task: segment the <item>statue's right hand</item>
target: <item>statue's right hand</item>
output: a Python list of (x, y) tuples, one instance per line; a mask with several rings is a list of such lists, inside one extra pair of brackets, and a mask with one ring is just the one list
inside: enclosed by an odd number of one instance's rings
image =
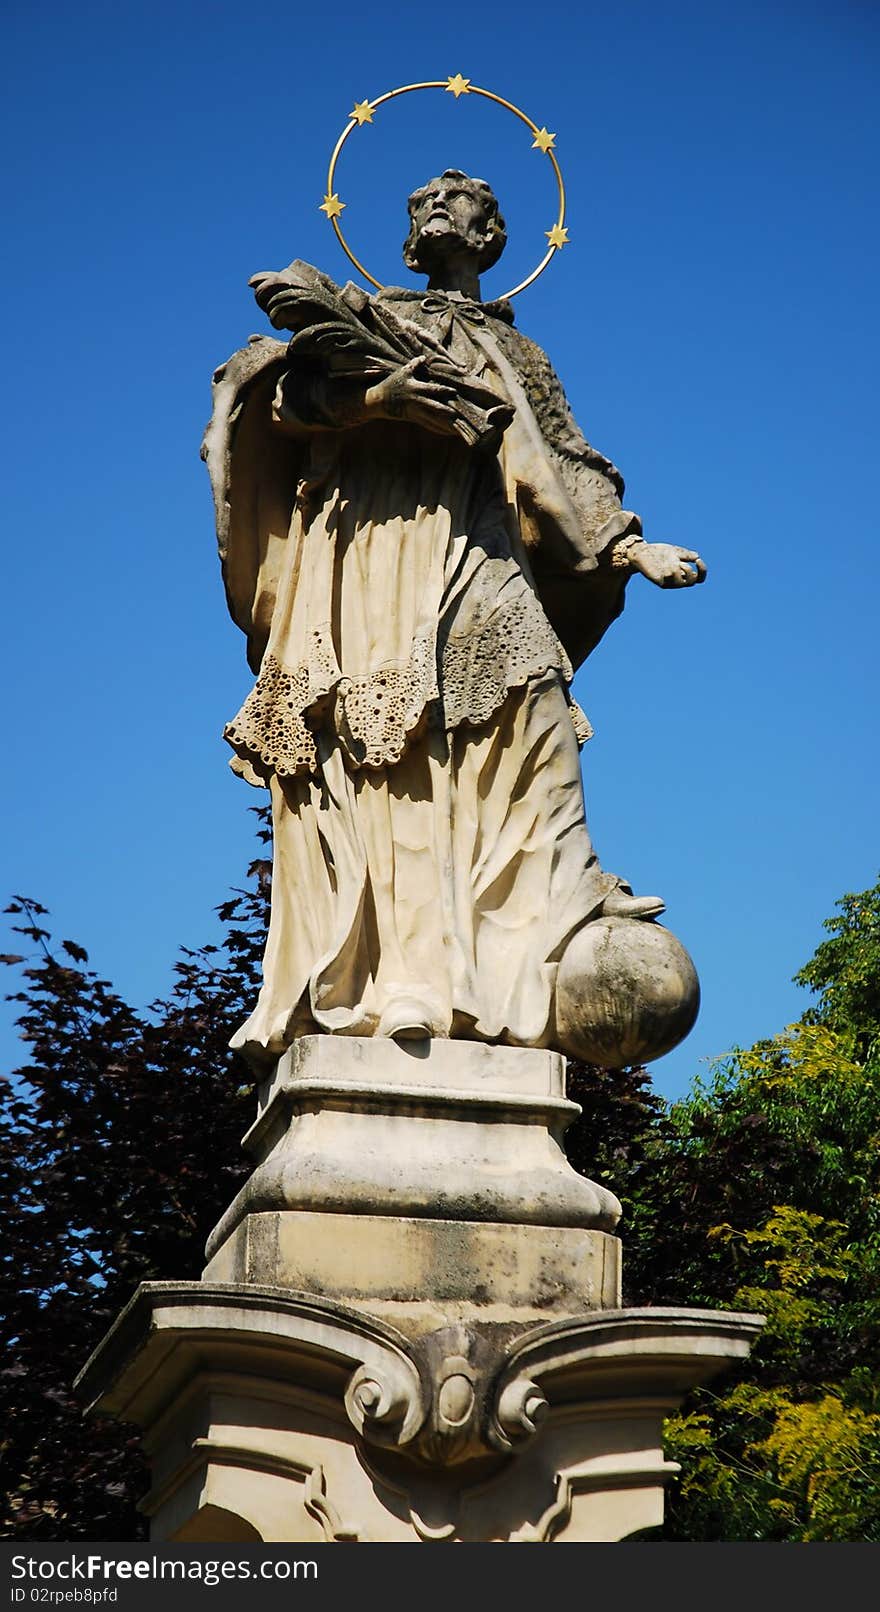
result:
[(453, 387), (431, 380), (420, 380), (416, 371), (426, 362), (421, 354), (417, 356), (367, 389), (364, 400), (367, 413), (376, 417), (411, 422), (434, 432), (446, 434), (455, 430), (455, 415), (456, 393)]

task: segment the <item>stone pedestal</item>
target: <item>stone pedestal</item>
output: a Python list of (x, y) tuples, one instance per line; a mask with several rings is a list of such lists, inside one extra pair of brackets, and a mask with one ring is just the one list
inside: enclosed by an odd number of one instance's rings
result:
[(354, 1308), (282, 1290), (235, 1284), (144, 1284), (78, 1380), (88, 1402), (143, 1427), (155, 1481), (144, 1502), (154, 1540), (302, 1542), (335, 1541), (593, 1542), (618, 1540), (662, 1522), (664, 1485), (676, 1468), (662, 1459), (661, 1426), (688, 1388), (747, 1354), (760, 1323), (755, 1317), (707, 1311), (616, 1309), (524, 1329), (453, 1325), (414, 1339)]
[(558, 1053), (445, 1041), (404, 1042), (323, 1036), (302, 1038), (258, 1092), (258, 1117), (242, 1142), (257, 1166), (208, 1240), (205, 1280), (279, 1285), (366, 1307), (389, 1320), (422, 1330), (453, 1318), (524, 1322), (620, 1304), (619, 1241), (610, 1234), (621, 1212), (614, 1194), (574, 1172), (561, 1147), (563, 1131), (580, 1110), (564, 1096), (564, 1060)]
[(298, 1040), (258, 1091), (258, 1116), (242, 1142), (257, 1167), (207, 1241), (209, 1262), (245, 1216), (267, 1210), (301, 1211), (613, 1230), (622, 1210), (613, 1193), (575, 1173), (560, 1146), (565, 1129), (580, 1110), (564, 1096), (564, 1059), (557, 1053), (458, 1041), (312, 1036)]
[(662, 1522), (664, 1483), (675, 1469), (662, 1459), (661, 1424), (689, 1389), (749, 1352), (761, 1318), (708, 1311), (620, 1309), (619, 1204), (610, 1192), (571, 1170), (559, 1141), (578, 1109), (564, 1097), (564, 1061), (554, 1053), (452, 1042), (317, 1037), (300, 1040), (260, 1090), (258, 1118), (244, 1140), (256, 1169), (210, 1237), (202, 1282), (143, 1285), (84, 1369), (78, 1387), (90, 1406), (142, 1425), (154, 1483), (144, 1502), (157, 1541), (616, 1541)]

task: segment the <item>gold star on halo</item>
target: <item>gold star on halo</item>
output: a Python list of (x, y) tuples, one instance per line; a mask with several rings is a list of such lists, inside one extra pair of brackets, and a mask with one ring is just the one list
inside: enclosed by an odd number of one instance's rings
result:
[(365, 100), (359, 103), (355, 103), (354, 109), (348, 116), (355, 121), (360, 125), (373, 122), (373, 110), (368, 100)]
[(542, 127), (540, 130), (536, 131), (536, 135), (532, 145), (532, 149), (538, 149), (545, 153), (553, 149), (555, 145), (556, 135), (547, 131), (546, 127)]
[(319, 210), (324, 211), (329, 221), (340, 216), (340, 215), (346, 204), (342, 202), (337, 194), (333, 193), (327, 195), (322, 203)]
[(469, 93), (470, 85), (470, 80), (465, 78), (459, 73), (452, 77), (448, 78), (445, 88), (457, 98), (464, 94)]
[(569, 244), (569, 237), (567, 228), (557, 223), (551, 230), (545, 233), (552, 248), (561, 249), (564, 245)]

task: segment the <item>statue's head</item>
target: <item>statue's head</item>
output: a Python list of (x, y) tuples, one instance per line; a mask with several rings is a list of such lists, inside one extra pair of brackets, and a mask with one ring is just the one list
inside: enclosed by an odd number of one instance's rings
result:
[(407, 268), (430, 275), (452, 256), (460, 257), (465, 252), (472, 253), (477, 274), (486, 271), (499, 260), (507, 239), (505, 225), (494, 193), (485, 181), (470, 177), (460, 170), (448, 169), (409, 196), (410, 232), (402, 250)]

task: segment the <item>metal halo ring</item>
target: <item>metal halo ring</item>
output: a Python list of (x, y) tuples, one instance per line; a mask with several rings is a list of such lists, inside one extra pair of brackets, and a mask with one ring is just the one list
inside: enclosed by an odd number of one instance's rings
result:
[(379, 106), (403, 94), (429, 89), (440, 89), (453, 94), (457, 100), (462, 94), (473, 94), (490, 100), (510, 111), (527, 126), (535, 137), (532, 148), (541, 150), (549, 157), (557, 182), (559, 206), (556, 223), (550, 231), (545, 232), (550, 242), (549, 248), (540, 262), (525, 279), (504, 294), (504, 299), (511, 299), (532, 284), (549, 264), (554, 255), (568, 242), (568, 233), (565, 227), (565, 187), (554, 149), (555, 136), (540, 128), (522, 111), (511, 102), (488, 90), (474, 85), (458, 73), (444, 81), (430, 81), (402, 86), (385, 93), (373, 100), (356, 103), (347, 123), (333, 150), (328, 168), (326, 194), (320, 208), (326, 214), (346, 255), (361, 275), (378, 290), (384, 289), (383, 285), (365, 268), (349, 247), (339, 223), (339, 216), (346, 205), (333, 190), (334, 174), (343, 146), (355, 127), (372, 122), (374, 112)]

